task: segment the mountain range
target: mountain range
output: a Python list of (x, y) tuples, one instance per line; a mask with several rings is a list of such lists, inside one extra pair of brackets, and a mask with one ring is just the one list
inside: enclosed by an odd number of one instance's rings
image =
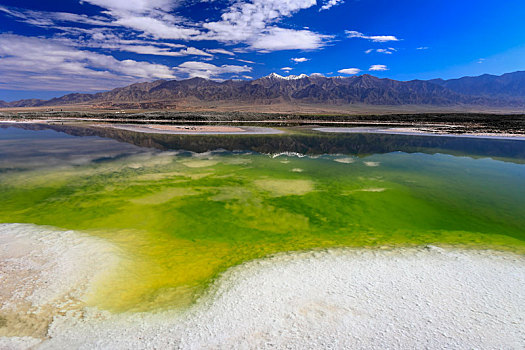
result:
[(481, 76), (447, 80), (442, 79), (402, 81), (378, 78), (367, 74), (349, 77), (326, 77), (320, 74), (290, 76), (284, 77), (274, 73), (262, 78), (251, 80), (229, 80), (220, 82), (201, 78), (193, 78), (185, 80), (159, 80), (151, 82), (139, 83), (95, 94), (75, 93), (48, 100), (28, 99), (10, 102), (0, 101), (0, 107), (8, 108), (19, 107), (44, 107), (74, 105), (87, 105), (100, 108), (176, 108), (178, 103), (182, 101), (229, 103), (270, 104), (276, 103), (339, 104), (389, 105), (396, 106), (409, 105), (456, 106), (525, 107), (525, 70), (498, 76), (485, 74)]

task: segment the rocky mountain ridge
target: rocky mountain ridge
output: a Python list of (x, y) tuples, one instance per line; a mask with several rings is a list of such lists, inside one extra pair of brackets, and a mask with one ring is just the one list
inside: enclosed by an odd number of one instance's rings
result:
[(525, 72), (514, 72), (500, 76), (486, 75), (448, 80), (437, 79), (426, 81), (421, 80), (399, 81), (385, 78), (381, 79), (367, 74), (348, 77), (326, 77), (320, 74), (283, 76), (273, 73), (257, 80), (229, 80), (221, 82), (199, 78), (194, 78), (183, 80), (159, 80), (151, 82), (138, 83), (104, 92), (92, 94), (75, 93), (48, 100), (33, 99), (10, 102), (0, 101), (0, 107), (38, 107), (72, 105), (78, 104), (109, 107), (117, 104), (135, 103), (142, 108), (160, 108), (175, 104), (179, 101), (198, 100), (196, 101), (262, 104), (269, 104), (282, 102), (319, 104), (409, 105), (453, 106), (458, 105), (489, 106), (525, 106)]

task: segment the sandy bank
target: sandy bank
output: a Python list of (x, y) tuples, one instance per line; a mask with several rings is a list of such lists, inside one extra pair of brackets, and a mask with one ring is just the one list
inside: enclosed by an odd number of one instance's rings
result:
[(265, 260), (250, 262), (232, 269), (222, 276), (208, 296), (185, 312), (167, 311), (157, 313), (112, 315), (92, 308), (56, 315), (48, 330), (47, 339), (23, 338), (2, 338), (0, 347), (22, 348), (36, 344), (41, 349), (69, 348), (84, 349), (128, 349), (175, 348), (190, 349), (213, 348), (276, 348), (311, 349), (324, 348), (396, 349), (417, 348), (497, 348), (518, 349), (524, 344), (525, 330), (522, 326), (525, 320), (525, 257), (494, 252), (444, 249), (431, 247), (415, 249), (373, 250), (337, 250), (279, 255)]
[(507, 139), (518, 140), (525, 140), (525, 135), (521, 134), (499, 133), (475, 133), (463, 132), (463, 129), (458, 129), (458, 133), (440, 131), (437, 129), (430, 127), (423, 128), (407, 127), (384, 128), (368, 127), (323, 127), (319, 128), (313, 128), (313, 130), (328, 133), (367, 133), (380, 134), (403, 135), (426, 136), (462, 137), (471, 138)]
[(271, 128), (259, 127), (244, 127), (217, 125), (213, 126), (207, 125), (100, 125), (99, 123), (98, 127), (112, 128), (136, 132), (146, 133), (163, 134), (197, 135), (215, 135), (219, 134), (226, 135), (238, 135), (275, 134), (281, 134), (283, 131)]

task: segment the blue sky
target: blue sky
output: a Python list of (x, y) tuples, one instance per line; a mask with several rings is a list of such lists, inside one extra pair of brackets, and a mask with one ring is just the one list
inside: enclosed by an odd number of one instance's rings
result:
[(401, 80), (462, 77), (466, 75), (499, 74), (525, 69), (525, 0), (488, 1), (482, 0), (244, 0), (234, 1), (206, 0), (74, 0), (50, 1), (0, 0), (0, 99), (9, 101), (21, 98), (49, 98), (71, 92), (95, 92), (144, 81), (201, 77), (220, 80), (258, 78), (274, 71), (282, 75), (320, 73), (327, 76), (365, 74)]

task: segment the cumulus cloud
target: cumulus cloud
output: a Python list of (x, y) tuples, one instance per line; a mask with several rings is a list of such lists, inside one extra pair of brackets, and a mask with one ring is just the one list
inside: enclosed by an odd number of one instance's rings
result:
[[(254, 62), (240, 59), (238, 64), (218, 66), (194, 60), (171, 67), (141, 60), (119, 60), (109, 54), (114, 51), (129, 52), (141, 55), (150, 55), (171, 57), (198, 56), (203, 60), (211, 60), (216, 53), (236, 60), (235, 54), (249, 51), (268, 52), (282, 50), (313, 50), (323, 48), (333, 37), (316, 32), (306, 27), (299, 29), (283, 24), (283, 20), (302, 10), (317, 6), (317, 0), (238, 0), (229, 2), (218, 19), (200, 19), (196, 21), (179, 15), (186, 0), (80, 0), (81, 4), (98, 6), (98, 15), (87, 15), (63, 12), (48, 12), (16, 8), (0, 5), (0, 12), (21, 22), (47, 29), (53, 37), (41, 38), (2, 34), (0, 53), (0, 73), (2, 77), (1, 87), (20, 88), (62, 90), (97, 90), (124, 85), (142, 80), (169, 79), (192, 76), (220, 79), (225, 75), (250, 72), (252, 68), (241, 64)], [(180, 41), (201, 41), (215, 40), (226, 47), (210, 49), (179, 44)], [(340, 0), (326, 0), (319, 4), (324, 9), (340, 4)], [(307, 58), (298, 58), (294, 63), (305, 62)], [(230, 51), (225, 45), (236, 45)]]
[(400, 40), (396, 37), (392, 35), (376, 35), (368, 36), (363, 34), (363, 33), (356, 31), (352, 31), (346, 30), (345, 33), (346, 34), (348, 38), (360, 38), (370, 40), (374, 42), (381, 42), (398, 41)]
[(117, 27), (120, 32), (124, 27), (131, 34), (154, 40), (183, 40), (188, 41), (213, 40), (229, 44), (245, 44), (247, 49), (265, 52), (281, 50), (312, 50), (322, 48), (332, 37), (306, 29), (299, 30), (280, 26), (279, 22), (284, 18), (291, 16), (299, 11), (316, 5), (316, 0), (240, 0), (235, 2), (225, 10), (218, 21), (203, 21), (197, 22), (175, 15), (184, 1), (164, 0), (84, 0), (80, 3), (87, 3), (100, 7), (102, 16), (90, 16), (67, 13), (22, 10), (3, 6), (0, 10), (26, 23), (68, 32), (73, 36), (78, 29), (72, 26), (63, 25), (63, 22), (72, 22), (109, 27)]
[(291, 50), (295, 49), (308, 50), (317, 49), (323, 46), (330, 37), (306, 29), (300, 30), (279, 27), (274, 24), (283, 18), (288, 17), (300, 10), (309, 8), (316, 5), (316, 0), (253, 0), (249, 2), (236, 2), (222, 15), (220, 21), (204, 23), (203, 27), (209, 31), (200, 38), (236, 43), (246, 43), (250, 49), (265, 52), (281, 50)]
[(353, 75), (357, 74), (362, 71), (361, 70), (357, 68), (348, 68), (339, 70), (338, 69), (338, 73), (349, 75)]
[(329, 1), (325, 1), (321, 8), (320, 7), (319, 11), (327, 10), (333, 7), (334, 6), (344, 3), (344, 0), (327, 0)]
[(252, 68), (248, 66), (227, 65), (217, 66), (209, 63), (194, 61), (188, 61), (181, 64), (177, 67), (175, 69), (179, 72), (184, 74), (191, 78), (198, 77), (208, 79), (220, 79), (223, 74), (233, 73), (237, 74), (247, 72), (251, 72)]
[(0, 74), (2, 78), (0, 87), (14, 89), (26, 89), (29, 85), (32, 89), (47, 90), (105, 90), (109, 88), (140, 81), (159, 79), (173, 79), (177, 77), (171, 68), (164, 65), (132, 60), (118, 60), (111, 56), (70, 47), (54, 40), (21, 36), (10, 34), (0, 34)]
[(371, 65), (369, 69), (369, 71), (384, 71), (388, 70), (387, 66), (385, 65)]
[(320, 35), (307, 30), (296, 30), (274, 27), (264, 31), (250, 40), (250, 47), (255, 50), (262, 52), (266, 52), (282, 50), (311, 50), (319, 48), (324, 45), (324, 39), (329, 38), (326, 36)]
[[(251, 72), (252, 68), (246, 65), (225, 65), (217, 66), (206, 62), (190, 61), (185, 62), (175, 67), (169, 67), (165, 65), (133, 60), (118, 60), (112, 56), (80, 49), (66, 45), (62, 42), (56, 40), (21, 36), (10, 34), (0, 34), (0, 73), (1, 79), (0, 88), (18, 89), (23, 90), (29, 88), (36, 90), (67, 90), (88, 91), (105, 90), (141, 81), (149, 81), (159, 79), (176, 79), (190, 77), (198, 77), (214, 79), (220, 79), (227, 74), (235, 74)], [(159, 48), (152, 47), (151, 51)], [(143, 47), (136, 51), (143, 51)], [(189, 52), (193, 48), (186, 48)]]
[(299, 57), (301, 58), (291, 58), (291, 62), (292, 61), (296, 63), (300, 63), (305, 62), (310, 60), (310, 59), (303, 57)]
[(248, 40), (253, 36), (268, 28), (268, 25), (275, 22), (283, 17), (287, 17), (300, 10), (314, 6), (317, 0), (290, 0), (286, 1), (278, 0), (253, 0), (249, 2), (244, 2), (240, 1), (233, 4), (221, 17), (221, 21), (206, 23), (203, 26), (213, 32), (209, 35), (222, 40), (237, 41)]

